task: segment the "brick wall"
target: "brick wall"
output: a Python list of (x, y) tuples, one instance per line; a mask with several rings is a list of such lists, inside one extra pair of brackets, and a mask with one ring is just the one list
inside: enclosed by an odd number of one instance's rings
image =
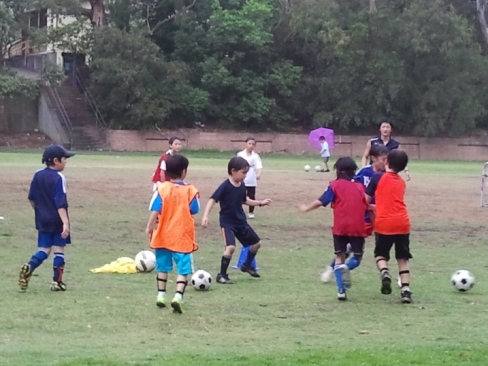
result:
[[(116, 151), (162, 151), (167, 149), (170, 136), (177, 136), (182, 139), (184, 148), (193, 150), (206, 149), (214, 149), (224, 151), (236, 151), (244, 148), (244, 140), (250, 134), (238, 132), (205, 132), (193, 130), (166, 131), (162, 132), (152, 131), (139, 131), (111, 130), (108, 134), (110, 149)], [(402, 149), (406, 151), (411, 159), (440, 160), (459, 160), (488, 161), (488, 135), (478, 137), (450, 139), (446, 138), (427, 138), (394, 136), (402, 145)], [(261, 152), (284, 152), (292, 154), (315, 154), (319, 153), (307, 142), (307, 135), (268, 133), (258, 133), (253, 135), (257, 140), (256, 151)], [(362, 156), (366, 143), (371, 136), (358, 136), (336, 135), (335, 147), (332, 151), (332, 156)]]

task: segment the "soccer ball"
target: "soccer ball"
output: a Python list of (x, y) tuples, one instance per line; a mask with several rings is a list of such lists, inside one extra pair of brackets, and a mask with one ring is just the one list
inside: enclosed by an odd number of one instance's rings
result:
[(316, 165), (315, 167), (315, 171), (318, 172), (322, 171), (321, 170), (321, 166), (320, 165)]
[(151, 251), (147, 250), (143, 250), (138, 253), (135, 258), (136, 269), (140, 272), (150, 272), (154, 270), (155, 268), (156, 263), (156, 259), (155, 254)]
[(203, 270), (198, 270), (192, 275), (191, 282), (192, 286), (197, 290), (201, 291), (205, 291), (209, 289), (211, 285), (212, 281), (212, 279), (211, 275), (207, 272)]
[(304, 170), (307, 172), (309, 172), (311, 168), (309, 165), (305, 165)]
[(457, 290), (464, 292), (469, 290), (473, 287), (475, 283), (475, 279), (474, 275), (470, 272), (466, 270), (457, 270), (451, 277), (451, 281)]

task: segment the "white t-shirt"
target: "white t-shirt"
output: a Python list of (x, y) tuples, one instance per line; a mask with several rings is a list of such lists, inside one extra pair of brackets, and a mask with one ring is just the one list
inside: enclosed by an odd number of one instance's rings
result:
[(329, 145), (328, 144), (325, 140), (321, 145), (321, 157), (330, 157)]
[(250, 167), (248, 172), (244, 181), (245, 186), (252, 187), (257, 187), (257, 180), (256, 176), (257, 174), (257, 170), (263, 168), (261, 159), (259, 155), (253, 151), (249, 156), (246, 149), (238, 153), (237, 156), (244, 158), (248, 161)]

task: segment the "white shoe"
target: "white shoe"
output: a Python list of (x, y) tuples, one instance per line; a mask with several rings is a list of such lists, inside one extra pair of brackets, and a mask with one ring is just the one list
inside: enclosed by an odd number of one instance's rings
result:
[(330, 265), (326, 267), (325, 271), (321, 274), (320, 278), (322, 282), (326, 283), (332, 281), (332, 280), (334, 276), (334, 270)]
[(250, 219), (254, 219), (255, 217), (256, 216), (252, 213), (249, 213), (248, 218)]
[(397, 283), (399, 288), (402, 288), (402, 283), (401, 278), (402, 277), (398, 276), (398, 280)]

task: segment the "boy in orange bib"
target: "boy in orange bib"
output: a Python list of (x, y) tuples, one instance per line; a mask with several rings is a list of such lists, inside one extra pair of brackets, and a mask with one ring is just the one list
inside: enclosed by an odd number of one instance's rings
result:
[(166, 161), (166, 173), (171, 180), (159, 184), (150, 205), (151, 212), (147, 226), (146, 233), (151, 240), (150, 247), (155, 250), (158, 289), (157, 306), (162, 308), (166, 307), (165, 298), (168, 273), (173, 270), (173, 260), (177, 268), (177, 278), (176, 293), (171, 303), (174, 313), (182, 313), (182, 301), (187, 282), (187, 276), (193, 273), (191, 253), (197, 250), (198, 246), (195, 241), (195, 231), (193, 215), (199, 212), (200, 207), (198, 190), (193, 186), (184, 182), (186, 176), (189, 163), (187, 158), (181, 155), (173, 155)]

